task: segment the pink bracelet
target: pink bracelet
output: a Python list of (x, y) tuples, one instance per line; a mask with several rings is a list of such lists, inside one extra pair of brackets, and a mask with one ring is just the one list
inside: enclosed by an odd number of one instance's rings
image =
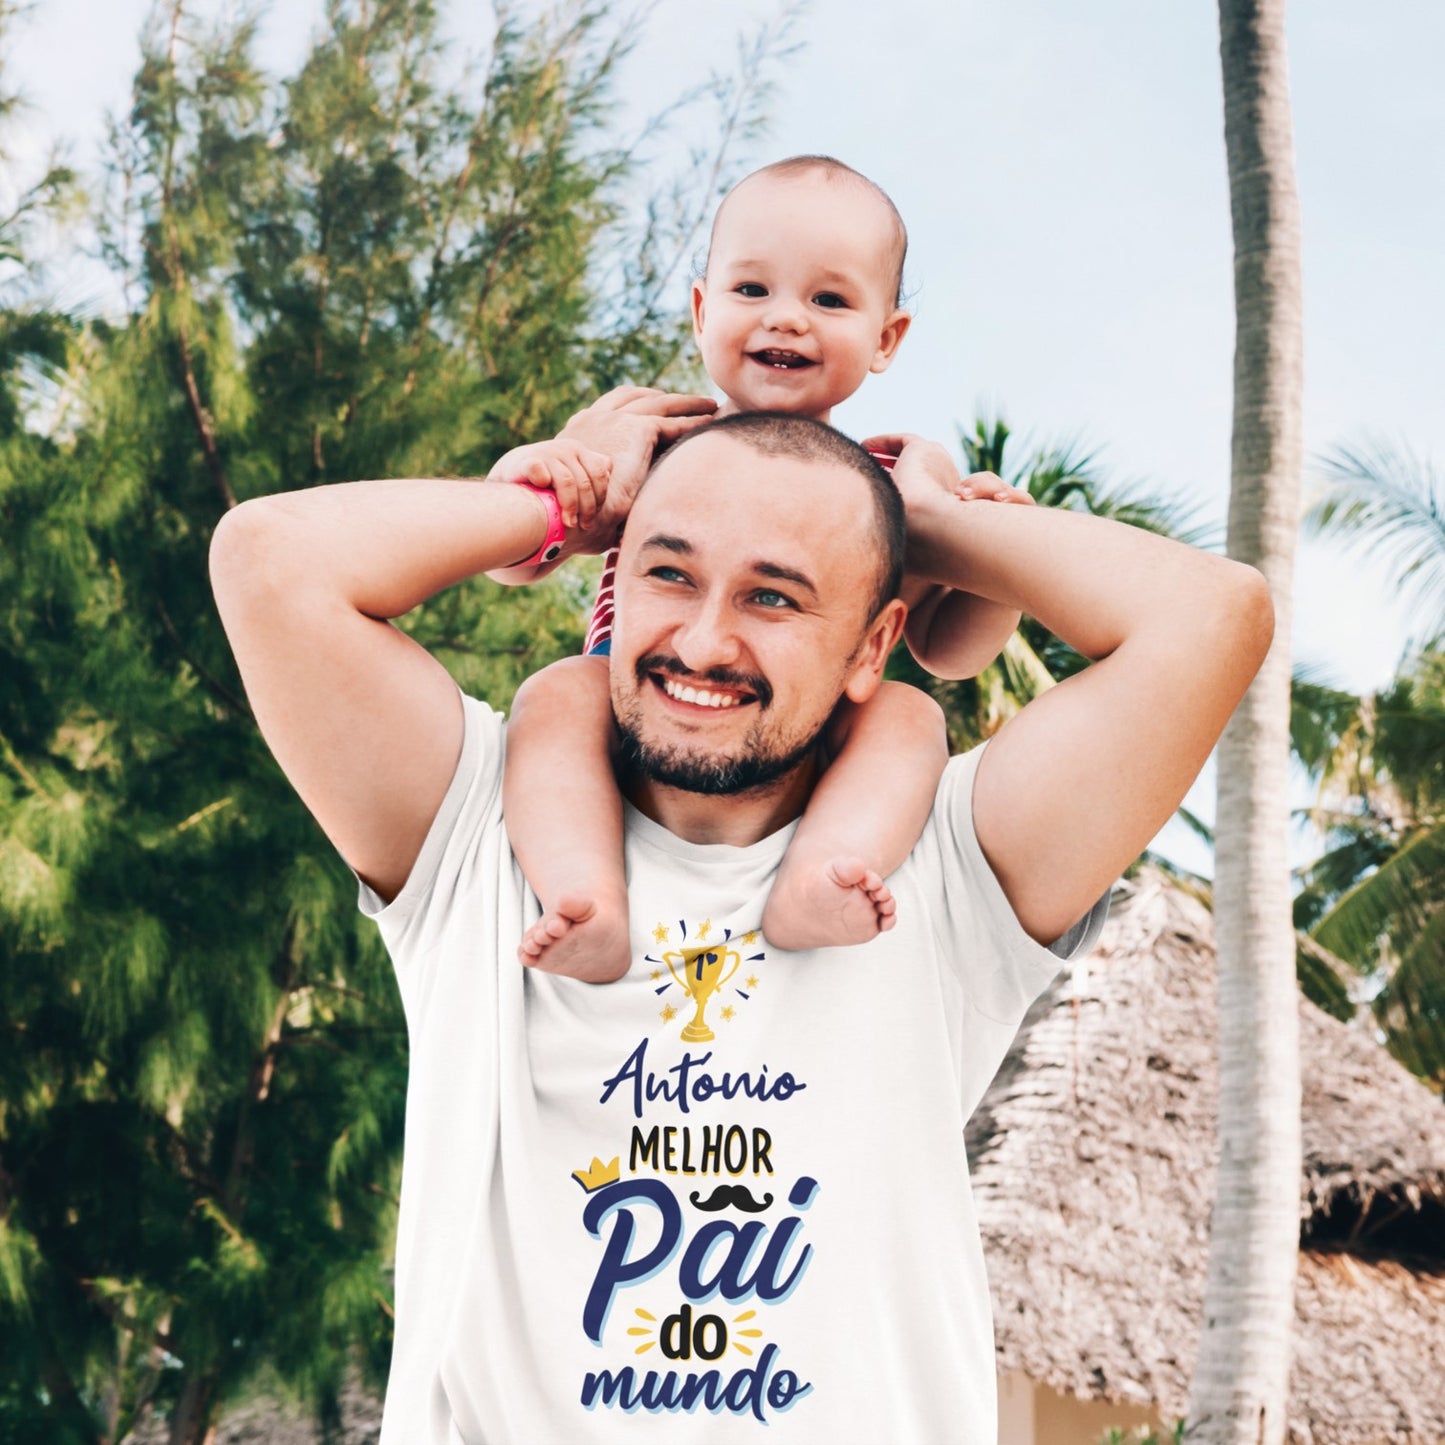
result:
[(552, 561), (559, 555), (566, 538), (567, 530), (563, 520), (560, 504), (554, 491), (538, 487), (524, 480), (516, 480), (512, 484), (533, 493), (542, 499), (546, 509), (548, 525), (544, 540), (535, 554), (513, 565), (521, 567), (538, 565)]

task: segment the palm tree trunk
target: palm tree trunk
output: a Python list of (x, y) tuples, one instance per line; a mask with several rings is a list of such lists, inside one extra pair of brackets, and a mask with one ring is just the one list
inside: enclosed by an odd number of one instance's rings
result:
[(1282, 0), (1219, 0), (1226, 139), (1235, 253), (1236, 335), (1229, 554), (1261, 569), (1271, 586), (1277, 626), (1270, 654), (1221, 740), (1218, 760), (1217, 855), (1214, 895), (1219, 967), (1220, 1051), (1220, 1152), (1200, 1346), (1189, 1406), (1189, 1439), (1218, 1445), (1279, 1445), (1285, 1434), (1299, 1226), (1300, 1168), (1298, 1005), (1287, 851), (1287, 788), (1292, 572), (1299, 515), (1302, 367), (1300, 242)]

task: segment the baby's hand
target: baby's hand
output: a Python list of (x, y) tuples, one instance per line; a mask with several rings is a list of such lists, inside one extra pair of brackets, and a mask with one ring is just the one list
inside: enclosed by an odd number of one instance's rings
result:
[(569, 439), (559, 438), (516, 447), (504, 455), (489, 473), (489, 481), (524, 481), (555, 493), (565, 526), (570, 530), (591, 525), (605, 498), (613, 464), (609, 456)]
[(955, 496), (962, 500), (993, 500), (1031, 505), (1035, 504), (1033, 497), (1024, 489), (1011, 486), (996, 475), (981, 471), (961, 479), (953, 490)]

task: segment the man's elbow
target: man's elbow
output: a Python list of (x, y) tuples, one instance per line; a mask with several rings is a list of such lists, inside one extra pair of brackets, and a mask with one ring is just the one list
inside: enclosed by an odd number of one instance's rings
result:
[(1253, 566), (1222, 557), (1213, 558), (1214, 587), (1212, 591), (1196, 596), (1194, 626), (1204, 629), (1197, 634), (1208, 641), (1210, 652), (1218, 658), (1218, 666), (1237, 680), (1241, 691), (1248, 685), (1263, 664), (1271, 646), (1275, 629), (1275, 610), (1269, 583), (1263, 574)]
[(1273, 640), (1276, 620), (1274, 602), (1269, 584), (1263, 573), (1255, 567), (1241, 562), (1230, 561), (1230, 608), (1234, 624), (1232, 630), (1242, 651), (1253, 661), (1255, 671), (1262, 664)]
[(214, 529), (209, 550), (209, 568), (212, 590), (223, 618), (279, 588), (279, 573), (288, 551), (283, 532), (285, 509), (271, 505), (272, 498), (257, 498), (243, 502), (225, 514)]

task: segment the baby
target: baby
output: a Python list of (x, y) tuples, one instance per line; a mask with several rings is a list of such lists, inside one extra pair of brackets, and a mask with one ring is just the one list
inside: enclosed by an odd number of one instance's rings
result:
[[(907, 234), (893, 202), (872, 182), (831, 157), (800, 156), (752, 173), (726, 196), (714, 220), (705, 275), (692, 286), (692, 323), (708, 375), (726, 398), (719, 414), (767, 409), (829, 421), (832, 409), (892, 362), (912, 319), (900, 303)], [(622, 806), (613, 771), (607, 664), (615, 551), (609, 555), (584, 657), (559, 663), (530, 679), (518, 693), (508, 731), (503, 810), (515, 853), (544, 910), (518, 948), (521, 962), (594, 982), (614, 981), (630, 967), (631, 947), (623, 856)], [(883, 878), (903, 862), (926, 823), (948, 750), (941, 710), (926, 694), (902, 684), (886, 682), (866, 704), (841, 702), (822, 741), (827, 763), (777, 875), (761, 923), (769, 944), (787, 950), (863, 942), (893, 925), (895, 902)], [(907, 643), (920, 664), (941, 678), (973, 677), (997, 655), (1020, 620), (1016, 611), (969, 594), (906, 578)], [(605, 492), (609, 465), (601, 456), (546, 442), (507, 454), (491, 474), (555, 490), (564, 524), (587, 521)], [(1028, 495), (991, 478), (974, 477), (959, 485), (958, 497), (1030, 502)], [(726, 692), (679, 688), (678, 702), (699, 708), (727, 705)]]

